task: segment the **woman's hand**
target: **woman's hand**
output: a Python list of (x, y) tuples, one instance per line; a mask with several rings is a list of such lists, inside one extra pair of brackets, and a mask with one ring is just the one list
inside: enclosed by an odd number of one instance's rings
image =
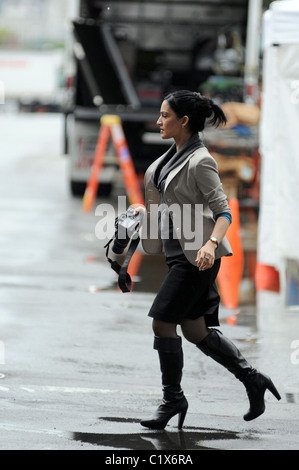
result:
[(214, 243), (210, 241), (208, 241), (198, 252), (195, 261), (200, 271), (205, 271), (203, 270), (209, 269), (213, 266), (215, 259), (215, 248), (216, 248)]
[(140, 213), (142, 217), (143, 216), (144, 216), (146, 209), (144, 206), (136, 205), (137, 206), (133, 206), (134, 210), (134, 215), (136, 215)]

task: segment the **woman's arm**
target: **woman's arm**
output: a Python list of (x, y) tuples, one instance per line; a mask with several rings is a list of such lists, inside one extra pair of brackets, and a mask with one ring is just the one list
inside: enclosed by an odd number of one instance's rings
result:
[[(199, 270), (203, 270), (211, 268), (213, 266), (215, 259), (215, 251), (217, 247), (216, 243), (210, 240), (208, 240), (204, 246), (198, 251), (197, 256), (195, 260)], [(230, 224), (229, 220), (225, 217), (219, 216), (216, 222), (213, 230), (210, 237), (216, 237), (218, 244), (219, 244), (225, 236)]]
[[(231, 222), (231, 212), (226, 194), (224, 193), (222, 184), (219, 175), (217, 163), (213, 157), (209, 156), (201, 160), (199, 165), (197, 165), (195, 169), (196, 179), (198, 189), (201, 193), (212, 212), (216, 220), (214, 228), (210, 236), (216, 238), (219, 245), (224, 237), (228, 229)], [(215, 251), (218, 245), (209, 239), (204, 246), (199, 250), (195, 261), (199, 269), (202, 270), (208, 269), (213, 266), (215, 259)]]

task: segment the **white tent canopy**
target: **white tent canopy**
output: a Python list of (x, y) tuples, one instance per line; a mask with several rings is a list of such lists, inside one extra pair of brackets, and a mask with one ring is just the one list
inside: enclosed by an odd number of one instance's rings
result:
[(287, 259), (299, 260), (299, 245), (298, 241), (299, 225), (299, 1), (274, 1), (264, 15), (263, 40), (264, 53), (262, 114), (260, 129), (260, 148), (262, 165), (261, 170), (261, 190), (258, 247), (258, 262), (281, 269)]

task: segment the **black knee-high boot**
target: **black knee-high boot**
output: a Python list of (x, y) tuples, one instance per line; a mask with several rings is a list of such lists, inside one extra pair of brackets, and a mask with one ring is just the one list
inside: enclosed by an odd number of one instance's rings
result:
[(267, 389), (271, 391), (278, 401), (281, 398), (276, 388), (270, 378), (254, 369), (244, 358), (234, 344), (219, 331), (215, 329), (211, 329), (209, 335), (197, 345), (200, 350), (220, 364), (233, 374), (243, 383), (246, 389), (249, 400), (250, 407), (248, 411), (244, 416), (244, 420), (249, 421), (254, 419), (261, 415), (265, 410), (264, 394)]
[(141, 425), (153, 429), (164, 429), (170, 419), (177, 414), (179, 415), (178, 424), (178, 429), (182, 428), (188, 407), (188, 403), (181, 388), (181, 384), (183, 365), (183, 354), (181, 337), (173, 338), (155, 337), (154, 342), (154, 348), (158, 351), (162, 376), (162, 380), (163, 398), (162, 402), (151, 419), (141, 421)]

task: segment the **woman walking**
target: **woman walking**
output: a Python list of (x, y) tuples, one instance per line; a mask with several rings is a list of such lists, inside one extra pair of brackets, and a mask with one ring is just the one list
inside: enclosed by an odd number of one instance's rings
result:
[[(176, 333), (179, 324), (184, 337), (206, 355), (210, 357), (223, 366), (244, 384), (249, 398), (249, 411), (243, 416), (246, 421), (255, 419), (265, 411), (264, 393), (268, 388), (279, 401), (280, 396), (270, 378), (254, 369), (245, 359), (235, 345), (218, 330), (210, 327), (219, 326), (218, 314), (220, 299), (215, 282), (220, 267), (221, 257), (232, 255), (231, 248), (225, 236), (231, 221), (230, 209), (220, 181), (216, 162), (209, 153), (199, 136), (199, 132), (203, 131), (206, 123), (216, 126), (226, 123), (226, 118), (221, 108), (212, 101), (195, 92), (184, 90), (169, 94), (162, 103), (158, 122), (162, 139), (175, 139), (170, 149), (149, 167), (145, 175), (146, 216), (147, 220), (145, 231), (142, 236), (143, 247), (147, 253), (154, 254), (164, 252), (169, 270), (149, 312), (149, 316), (153, 319), (154, 347), (158, 352), (162, 377), (163, 400), (152, 418), (140, 422), (143, 426), (153, 429), (164, 429), (168, 422), (173, 416), (178, 415), (178, 428), (182, 428), (188, 407), (181, 385), (183, 366), (182, 338)], [(186, 213), (188, 222), (192, 226), (195, 240), (190, 244), (190, 230), (186, 235)], [(156, 222), (158, 229), (158, 237), (150, 237)], [(145, 209), (137, 207), (136, 212)], [(198, 239), (199, 233), (201, 239), (199, 244)]]

